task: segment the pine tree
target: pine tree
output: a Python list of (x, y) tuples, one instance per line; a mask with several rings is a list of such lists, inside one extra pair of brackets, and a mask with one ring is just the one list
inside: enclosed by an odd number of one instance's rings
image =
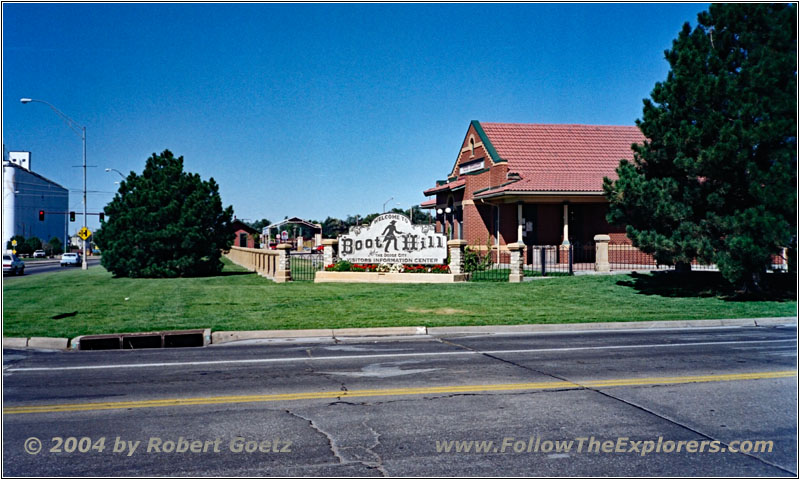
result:
[(795, 272), (797, 216), (796, 137), (797, 85), (796, 4), (715, 4), (698, 16), (698, 26), (692, 29), (687, 22), (665, 57), (671, 68), (665, 81), (656, 84), (649, 99), (644, 100), (643, 118), (636, 123), (647, 139), (643, 145), (634, 145), (634, 162), (621, 161), (616, 182), (605, 178), (604, 189), (610, 204), (608, 219), (611, 223), (627, 225), (627, 234), (634, 244), (663, 263), (687, 264), (694, 259), (717, 265), (726, 279), (746, 289), (758, 289), (761, 276), (771, 265), (771, 257), (789, 248), (790, 268)]
[(102, 265), (118, 277), (169, 277), (214, 275), (222, 270), (221, 251), (229, 249), (233, 241), (231, 225), (233, 212), (232, 207), (223, 208), (217, 185), (213, 178), (203, 182), (199, 175), (183, 172), (183, 157), (176, 158), (168, 149), (159, 155), (154, 154), (148, 159), (142, 175), (131, 174), (121, 183), (115, 198), (103, 209), (106, 217), (101, 229), (95, 233), (95, 240), (102, 250)]

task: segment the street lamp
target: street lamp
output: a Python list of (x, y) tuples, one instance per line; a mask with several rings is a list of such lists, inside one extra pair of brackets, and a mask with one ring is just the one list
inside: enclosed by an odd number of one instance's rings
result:
[(453, 211), (449, 206), (444, 209), (440, 208), (436, 210), (437, 214), (442, 215), (442, 230), (445, 234), (450, 240), (449, 230), (447, 222), (447, 215)]
[(386, 204), (390, 202), (390, 201), (394, 199), (394, 197), (390, 197), (385, 203), (384, 201), (383, 208), (383, 213), (386, 213)]
[[(72, 119), (48, 102), (41, 100), (26, 98), (20, 98), (21, 103), (25, 104), (33, 102), (42, 103), (48, 106), (60, 117), (65, 121), (69, 127), (81, 137), (83, 146), (83, 227), (86, 228), (87, 220), (87, 199), (86, 176), (87, 172), (86, 159), (86, 127), (79, 125)], [(86, 240), (83, 240), (82, 271), (88, 268), (86, 256)]]
[[(113, 171), (119, 174), (124, 181), (126, 177), (125, 176), (122, 172), (116, 169), (112, 168), (105, 168), (105, 172), (109, 172)], [(120, 182), (116, 182), (114, 183), (118, 183)]]

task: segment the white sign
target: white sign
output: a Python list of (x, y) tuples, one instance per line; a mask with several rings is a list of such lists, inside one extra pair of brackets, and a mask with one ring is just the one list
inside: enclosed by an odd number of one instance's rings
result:
[(447, 239), (444, 234), (435, 232), (435, 225), (414, 225), (409, 218), (403, 215), (391, 213), (378, 216), (367, 227), (357, 226), (351, 227), (348, 234), (339, 236), (339, 258), (352, 263), (423, 264), (443, 264), (447, 256)]

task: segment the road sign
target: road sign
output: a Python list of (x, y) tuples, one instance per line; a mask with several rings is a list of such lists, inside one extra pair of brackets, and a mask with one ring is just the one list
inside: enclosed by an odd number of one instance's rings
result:
[(13, 247), (17, 246), (18, 243), (17, 240), (12, 240), (12, 243), (11, 241), (12, 246), (15, 246)]
[(78, 232), (78, 236), (83, 240), (85, 240), (89, 238), (92, 234), (92, 233), (88, 228), (84, 226)]

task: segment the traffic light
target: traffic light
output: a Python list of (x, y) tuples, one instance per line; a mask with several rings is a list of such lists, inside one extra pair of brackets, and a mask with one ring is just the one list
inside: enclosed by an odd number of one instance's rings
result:
[(102, 223), (104, 220), (104, 213), (99, 213), (99, 219)]
[(75, 220), (75, 213), (74, 211), (70, 211), (69, 214), (70, 222), (74, 222)]
[(44, 221), (45, 213), (45, 211), (43, 210), (39, 210), (39, 221)]

